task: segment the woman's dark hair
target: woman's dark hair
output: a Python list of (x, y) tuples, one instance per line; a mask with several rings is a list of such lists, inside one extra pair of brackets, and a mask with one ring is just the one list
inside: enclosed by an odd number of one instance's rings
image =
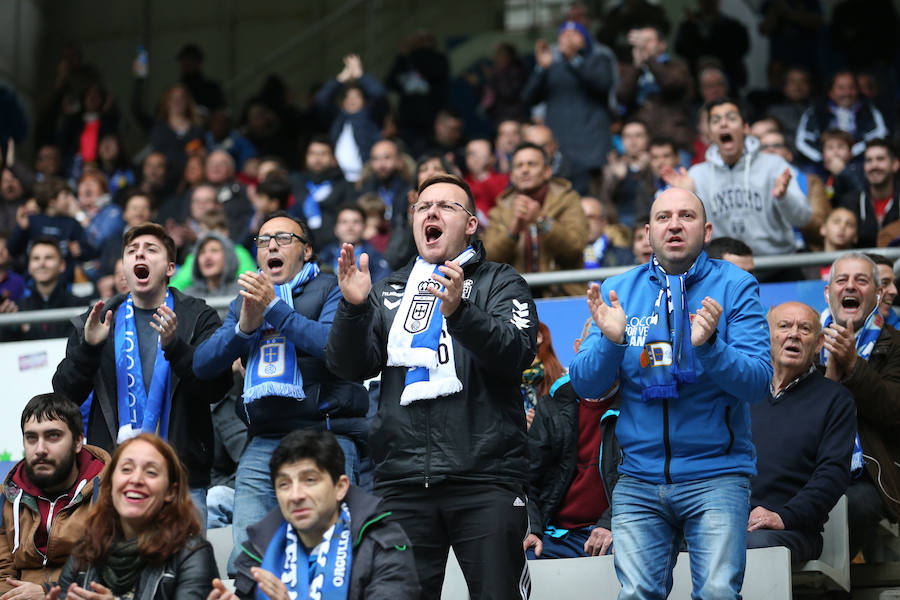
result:
[(297, 462), (304, 459), (312, 459), (316, 467), (329, 473), (334, 483), (345, 473), (344, 460), (344, 454), (334, 434), (328, 431), (300, 430), (294, 431), (283, 438), (273, 453), (269, 465), (271, 481), (274, 481), (281, 466), (285, 464)]
[(141, 441), (148, 443), (163, 457), (169, 482), (169, 491), (174, 493), (174, 500), (165, 502), (157, 515), (153, 517), (149, 527), (138, 535), (138, 553), (146, 562), (156, 564), (162, 563), (182, 549), (188, 536), (200, 534), (200, 527), (189, 491), (187, 473), (172, 446), (157, 436), (147, 433), (143, 433), (124, 442), (116, 449), (101, 479), (99, 490), (95, 490), (96, 501), (86, 521), (83, 536), (74, 547), (72, 553), (81, 568), (103, 562), (110, 547), (116, 539), (121, 539), (124, 535), (119, 516), (112, 503), (112, 479), (124, 450), (134, 443)]

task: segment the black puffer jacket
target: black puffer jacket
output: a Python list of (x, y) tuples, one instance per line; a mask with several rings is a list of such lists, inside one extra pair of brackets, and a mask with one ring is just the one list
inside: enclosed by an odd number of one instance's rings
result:
[[(183, 548), (163, 564), (146, 566), (139, 577), (134, 600), (205, 600), (212, 588), (212, 580), (218, 576), (213, 549), (209, 542), (198, 536), (192, 536), (187, 539)], [(58, 584), (61, 588), (60, 600), (66, 600), (69, 585), (73, 582), (90, 591), (90, 582), (107, 585), (94, 565), (79, 569), (75, 564), (75, 559), (71, 556), (62, 571)]]
[[(352, 484), (345, 499), (351, 516), (352, 561), (348, 599), (353, 600), (392, 600), (418, 597), (420, 592), (411, 546), (407, 536), (399, 525), (388, 520), (390, 513), (381, 512), (380, 499), (367, 493)], [(234, 564), (238, 572), (234, 582), (237, 595), (240, 599), (255, 600), (257, 584), (250, 570), (253, 566), (260, 566), (266, 550), (277, 529), (285, 521), (278, 506), (257, 523), (247, 529), (248, 540), (241, 544), (241, 553)]]
[[(174, 310), (177, 316), (176, 338), (164, 353), (171, 367), (169, 428), (166, 436), (188, 469), (190, 487), (208, 487), (210, 480), (210, 468), (212, 464), (213, 440), (210, 405), (222, 399), (232, 384), (230, 363), (226, 363), (204, 380), (195, 376), (192, 367), (194, 352), (198, 345), (215, 331), (220, 324), (219, 315), (203, 301), (170, 288), (174, 298)], [(90, 393), (94, 393), (86, 427), (87, 440), (113, 454), (119, 426), (115, 348), (115, 314), (126, 295), (119, 295), (107, 302), (104, 308), (112, 311), (113, 319), (106, 341), (94, 347), (84, 340), (84, 324), (91, 309), (71, 321), (75, 328), (68, 340), (66, 356), (59, 364), (52, 380), (53, 391), (81, 405)]]
[(537, 313), (529, 288), (522, 277), (509, 265), (485, 261), (483, 245), (475, 242), (476, 256), (464, 265), (464, 298), (456, 312), (446, 319), (447, 330), (453, 341), (455, 365), (464, 390), (451, 395), (400, 406), (407, 368), (386, 366), (388, 333), (397, 314), (413, 262), (372, 287), (367, 303), (353, 306), (342, 299), (329, 336), (325, 355), (330, 369), (345, 378), (359, 380), (382, 373), (380, 407), (371, 427), (369, 443), (375, 466), (376, 489), (383, 485), (407, 484), (428, 485), (447, 479), (488, 481), (524, 486), (527, 465), (525, 421), (520, 389), (522, 371), (530, 365), (536, 352)]
[[(528, 508), (530, 531), (540, 537), (548, 522), (554, 518), (574, 478), (577, 462), (579, 423), (579, 399), (566, 374), (538, 404), (532, 425), (528, 432), (529, 466)], [(611, 516), (612, 491), (618, 479), (618, 466), (621, 461), (621, 452), (615, 434), (615, 425), (618, 417), (619, 402), (617, 399), (601, 418), (602, 435), (600, 466), (604, 487), (609, 506), (598, 519), (597, 526), (611, 530)]]

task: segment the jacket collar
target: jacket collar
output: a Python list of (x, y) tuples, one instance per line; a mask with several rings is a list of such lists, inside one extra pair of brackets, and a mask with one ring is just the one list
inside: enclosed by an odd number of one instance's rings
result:
[[(713, 265), (704, 249), (701, 250), (695, 261), (685, 274), (685, 282), (689, 285), (707, 275)], [(649, 277), (656, 285), (661, 286), (662, 282), (653, 266), (653, 261), (651, 257), (651, 261), (642, 266), (648, 270)]]

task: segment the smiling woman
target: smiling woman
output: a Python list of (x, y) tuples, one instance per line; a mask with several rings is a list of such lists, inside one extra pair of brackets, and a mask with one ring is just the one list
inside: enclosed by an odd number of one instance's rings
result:
[(218, 576), (211, 546), (199, 536), (200, 527), (189, 493), (186, 471), (171, 446), (156, 436), (145, 433), (126, 441), (118, 447), (101, 481), (97, 502), (86, 524), (84, 536), (75, 547), (59, 578), (58, 586), (50, 597), (94, 598), (104, 600), (133, 594), (135, 598), (172, 598), (177, 584), (178, 598), (205, 598), (212, 588), (212, 579)]

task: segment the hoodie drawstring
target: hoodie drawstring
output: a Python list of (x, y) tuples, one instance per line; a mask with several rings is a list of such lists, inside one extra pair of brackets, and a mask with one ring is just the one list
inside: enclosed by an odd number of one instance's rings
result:
[(23, 490), (20, 488), (18, 493), (15, 498), (13, 505), (14, 533), (14, 547), (12, 551), (14, 555), (20, 544), (20, 507)]

